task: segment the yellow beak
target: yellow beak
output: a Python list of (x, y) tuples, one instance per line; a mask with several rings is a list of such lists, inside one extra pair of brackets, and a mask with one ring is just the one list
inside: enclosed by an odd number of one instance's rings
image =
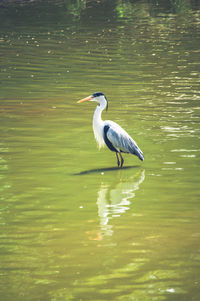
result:
[(87, 101), (88, 101), (94, 98), (92, 94), (91, 96), (89, 96), (78, 101), (77, 103), (81, 103)]

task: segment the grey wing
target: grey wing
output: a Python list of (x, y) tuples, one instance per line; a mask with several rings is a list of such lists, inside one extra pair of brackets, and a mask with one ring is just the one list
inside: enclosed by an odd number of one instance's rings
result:
[(128, 134), (128, 133), (119, 126), (116, 123), (116, 126), (109, 125), (109, 128), (107, 132), (107, 137), (114, 147), (116, 149), (120, 152), (129, 153), (136, 155), (139, 159), (143, 161), (144, 159), (143, 153), (142, 152), (136, 143)]

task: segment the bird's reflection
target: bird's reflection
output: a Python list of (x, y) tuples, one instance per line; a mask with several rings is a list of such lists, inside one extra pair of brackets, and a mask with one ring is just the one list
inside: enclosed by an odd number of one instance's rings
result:
[(139, 189), (140, 184), (144, 181), (145, 177), (145, 169), (139, 170), (133, 175), (121, 175), (118, 180), (116, 185), (109, 185), (104, 182), (102, 182), (99, 190), (97, 199), (98, 213), (100, 220), (101, 236), (110, 236), (113, 234), (112, 225), (110, 224), (110, 220), (115, 217), (119, 217), (123, 213), (130, 209), (130, 204), (132, 200), (135, 196), (135, 191)]

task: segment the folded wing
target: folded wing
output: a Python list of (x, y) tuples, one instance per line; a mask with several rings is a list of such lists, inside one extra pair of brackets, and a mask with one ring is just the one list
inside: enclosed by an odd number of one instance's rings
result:
[(104, 127), (105, 141), (105, 143), (107, 138), (108, 140), (106, 144), (110, 143), (113, 147), (113, 149), (109, 148), (114, 151), (116, 150), (119, 152), (130, 153), (136, 155), (139, 159), (143, 161), (144, 160), (144, 156), (142, 152), (134, 140), (130, 137), (128, 133), (117, 124), (113, 122), (110, 121), (106, 123)]

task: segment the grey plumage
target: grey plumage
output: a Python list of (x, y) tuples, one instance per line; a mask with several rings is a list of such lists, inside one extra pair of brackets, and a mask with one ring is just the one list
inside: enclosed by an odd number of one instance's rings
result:
[(128, 133), (117, 124), (115, 122), (109, 121), (105, 121), (105, 124), (110, 127), (109, 128), (107, 132), (107, 138), (118, 153), (119, 152), (130, 153), (135, 155), (142, 161), (144, 160), (144, 156), (142, 152), (135, 141), (130, 137)]

